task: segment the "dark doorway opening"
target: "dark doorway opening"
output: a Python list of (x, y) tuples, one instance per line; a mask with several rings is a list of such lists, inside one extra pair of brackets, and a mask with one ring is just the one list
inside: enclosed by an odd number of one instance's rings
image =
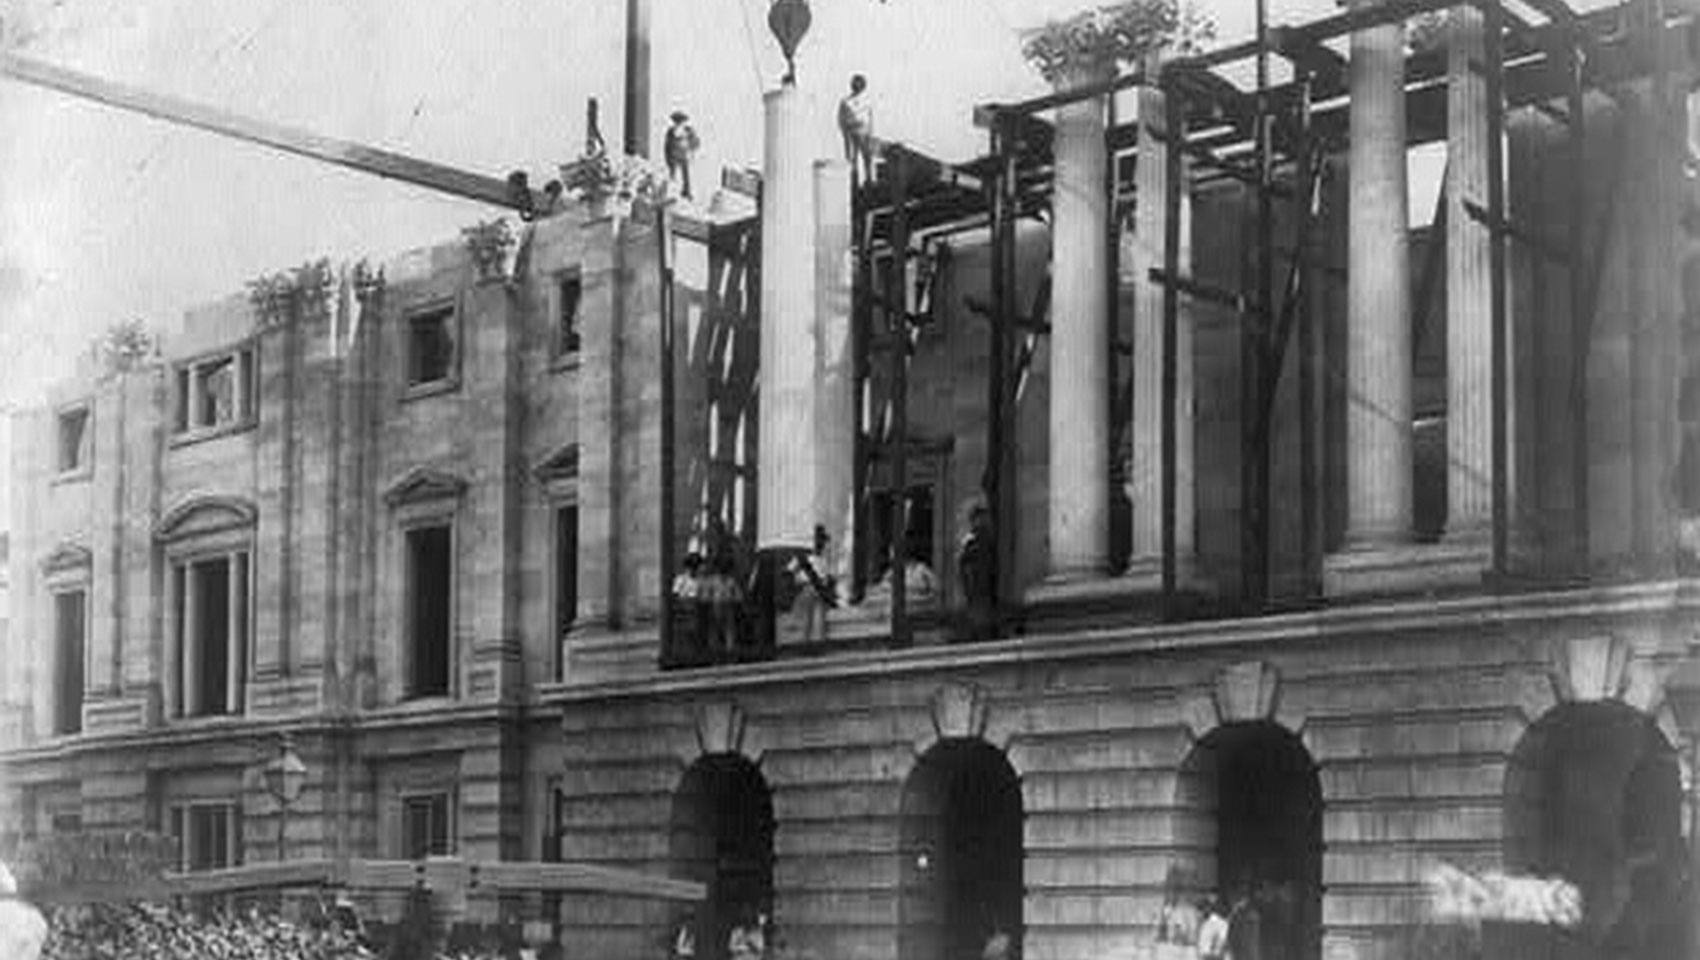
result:
[(1322, 870), (1322, 807), (1320, 783), (1313, 759), (1296, 735), (1276, 724), (1263, 721), (1227, 724), (1213, 731), (1194, 747), (1182, 769), (1178, 797), (1183, 823), (1177, 833), (1200, 841), (1180, 857), (1183, 874), (1200, 886), (1194, 893), (1217, 896), (1229, 910), (1255, 908), (1257, 921), (1244, 929), (1255, 930), (1262, 956), (1305, 959), (1320, 957)]
[(677, 875), (708, 884), (707, 900), (695, 911), (696, 957), (700, 960), (724, 960), (728, 955), (728, 940), (734, 926), (753, 923), (758, 913), (771, 913), (773, 896), (773, 842), (775, 827), (770, 789), (755, 764), (737, 754), (715, 754), (698, 759), (686, 772), (673, 799), (671, 854)]
[(1023, 936), (1024, 862), (1023, 807), (1019, 780), (1002, 752), (979, 739), (941, 741), (923, 756), (906, 783), (902, 804), (900, 960), (978, 960), (994, 932), (1008, 936), (1010, 960), (1018, 960)]
[(1528, 924), (1492, 926), (1495, 954), (1525, 960), (1568, 960), (1602, 956), (1632, 956), (1642, 960), (1675, 960), (1689, 956), (1686, 946), (1687, 873), (1682, 832), (1682, 793), (1679, 760), (1673, 747), (1647, 716), (1619, 702), (1560, 705), (1528, 729), (1513, 753), (1506, 775), (1504, 856), (1507, 870), (1516, 875), (1559, 876), (1576, 885), (1582, 894), (1583, 921), (1573, 932)]

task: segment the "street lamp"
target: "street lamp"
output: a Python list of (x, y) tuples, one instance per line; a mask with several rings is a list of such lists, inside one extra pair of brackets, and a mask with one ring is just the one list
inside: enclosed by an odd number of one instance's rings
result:
[(812, 14), (807, 0), (774, 0), (770, 8), (768, 19), (770, 30), (779, 43), (787, 62), (787, 71), (782, 83), (789, 85), (795, 84), (795, 71), (794, 58), (797, 47), (808, 30), (812, 20)]
[[(1665, 697), (1679, 729), (1691, 751), (1691, 778), (1689, 803), (1690, 889), (1695, 897), (1700, 897), (1700, 659), (1691, 658), (1675, 671), (1666, 682)], [(1700, 942), (1700, 901), (1690, 907), (1691, 922), (1695, 929), (1696, 942)]]
[(282, 862), (285, 858), (287, 825), (290, 807), (299, 796), (307, 779), (307, 768), (296, 752), (291, 734), (286, 733), (281, 736), (278, 756), (264, 767), (263, 776), (267, 792), (278, 801), (280, 809), (277, 842), (277, 861)]

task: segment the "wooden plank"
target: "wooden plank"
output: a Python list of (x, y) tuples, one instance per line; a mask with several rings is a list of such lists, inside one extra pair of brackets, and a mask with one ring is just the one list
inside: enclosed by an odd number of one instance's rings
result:
[(489, 887), (506, 891), (551, 891), (607, 894), (692, 902), (706, 899), (706, 885), (700, 882), (593, 864), (575, 863), (527, 863), (502, 861), (476, 864), (476, 887)]
[[(166, 121), (277, 149), (288, 153), (510, 209), (515, 208), (505, 179), (490, 177), (345, 140), (328, 137), (297, 128), (261, 121), (178, 97), (151, 92), (14, 54), (0, 54), (0, 76)], [(533, 208), (542, 209), (546, 202), (542, 194), (533, 190)]]
[(132, 899), (153, 896), (193, 896), (231, 893), (254, 890), (323, 885), (334, 882), (339, 872), (334, 861), (325, 859), (267, 862), (214, 870), (165, 874), (158, 890), (138, 890)]

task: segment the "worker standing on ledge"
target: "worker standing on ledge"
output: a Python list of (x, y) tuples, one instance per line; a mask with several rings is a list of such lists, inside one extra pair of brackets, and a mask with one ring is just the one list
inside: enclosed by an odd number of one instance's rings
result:
[(690, 167), (692, 158), (701, 145), (696, 132), (689, 122), (689, 116), (682, 110), (675, 110), (671, 115), (672, 124), (665, 133), (664, 152), (670, 180), (677, 180), (681, 185), (681, 196), (685, 199), (692, 199), (692, 191)]
[(857, 161), (861, 161), (861, 175), (863, 183), (871, 182), (873, 175), (873, 119), (871, 103), (866, 92), (867, 84), (865, 76), (859, 73), (852, 76), (850, 83), (850, 92), (840, 103), (838, 113), (838, 124), (843, 138), (846, 160), (850, 162), (854, 173), (857, 169)]

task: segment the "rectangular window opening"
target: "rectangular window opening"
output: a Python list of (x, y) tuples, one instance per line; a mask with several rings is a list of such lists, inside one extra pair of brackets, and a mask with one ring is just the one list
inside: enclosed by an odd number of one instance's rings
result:
[(454, 372), (455, 342), (452, 324), (454, 312), (452, 307), (445, 307), (414, 315), (408, 319), (407, 375), (410, 387), (450, 380)]
[(562, 506), (556, 510), (556, 575), (555, 594), (557, 629), (557, 636), (563, 638), (570, 632), (576, 620), (578, 585), (577, 557), (578, 537), (578, 510), (576, 505)]
[(58, 420), (58, 469), (62, 473), (79, 471), (87, 465), (89, 453), (88, 446), (88, 427), (90, 415), (87, 407), (81, 407), (60, 413)]
[(172, 578), (172, 610), (175, 615), (178, 663), (178, 715), (188, 717), (231, 715), (243, 712), (248, 653), (249, 583), (249, 560), (247, 554), (235, 554), (176, 565)]
[(206, 871), (236, 866), (240, 864), (239, 819), (234, 805), (225, 803), (192, 803), (173, 806), (170, 810), (170, 834), (176, 845), (179, 868), (185, 871)]
[(447, 793), (434, 793), (425, 795), (404, 797), (403, 804), (404, 857), (410, 860), (421, 860), (431, 856), (445, 856), (452, 853), (449, 797)]
[(434, 526), (410, 530), (407, 535), (407, 573), (410, 649), (407, 693), (412, 697), (448, 695), (450, 688), (450, 654), (452, 599), (452, 540), (449, 526)]
[(56, 735), (81, 733), (85, 675), (86, 615), (86, 591), (76, 590), (55, 594), (56, 647), (55, 710), (54, 731)]
[(254, 356), (250, 348), (205, 359), (176, 370), (176, 397), (175, 428), (177, 432), (212, 430), (248, 422), (254, 417)]
[(557, 354), (562, 356), (579, 352), (581, 345), (581, 336), (578, 325), (580, 305), (582, 300), (582, 281), (578, 272), (574, 271), (562, 277), (559, 286), (559, 304), (557, 322)]

